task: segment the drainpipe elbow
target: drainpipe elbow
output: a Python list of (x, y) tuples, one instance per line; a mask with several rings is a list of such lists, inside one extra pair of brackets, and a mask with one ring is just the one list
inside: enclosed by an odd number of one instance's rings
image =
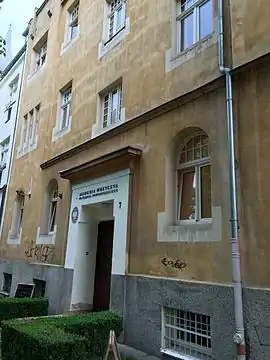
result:
[(227, 68), (222, 65), (219, 65), (219, 69), (222, 74), (229, 74), (231, 70), (230, 68)]

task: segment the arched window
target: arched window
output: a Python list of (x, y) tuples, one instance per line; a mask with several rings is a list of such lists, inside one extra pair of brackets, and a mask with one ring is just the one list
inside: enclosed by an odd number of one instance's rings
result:
[(40, 232), (41, 235), (49, 235), (53, 233), (54, 233), (55, 229), (56, 221), (57, 203), (58, 197), (58, 186), (57, 181), (54, 179), (49, 182), (45, 192), (44, 199), (42, 218)]
[(205, 133), (201, 132), (195, 134), (187, 139), (180, 151), (177, 163), (177, 176), (178, 182), (177, 186), (178, 200), (178, 221), (199, 221), (205, 219), (212, 219), (211, 187), (211, 160), (208, 136)]

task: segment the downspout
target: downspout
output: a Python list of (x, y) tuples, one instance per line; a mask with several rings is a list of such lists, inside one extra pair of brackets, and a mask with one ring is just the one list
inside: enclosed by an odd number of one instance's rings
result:
[(234, 342), (237, 346), (237, 350), (238, 360), (246, 360), (246, 355), (245, 332), (244, 325), (243, 304), (240, 256), (238, 230), (237, 201), (236, 176), (235, 171), (235, 157), (234, 134), (233, 103), (233, 97), (232, 84), (231, 69), (224, 66), (224, 28), (223, 5), (223, 0), (218, 0), (218, 42), (219, 64), (219, 69), (221, 73), (225, 75), (226, 85), (226, 101), (227, 125), (228, 139), (229, 161), (229, 183), (230, 205), (230, 225), (231, 235), (232, 257), (232, 277), (234, 296), (234, 306), (236, 331), (233, 338)]

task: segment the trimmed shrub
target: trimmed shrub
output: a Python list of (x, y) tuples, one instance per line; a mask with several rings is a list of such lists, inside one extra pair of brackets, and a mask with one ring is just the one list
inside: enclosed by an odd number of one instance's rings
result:
[(3, 322), (2, 327), (2, 358), (6, 360), (25, 360), (29, 359), (34, 360), (46, 360), (50, 359), (55, 360), (64, 360), (62, 359), (78, 360), (85, 359), (86, 347), (86, 339), (79, 336), (67, 333), (63, 330), (52, 325), (46, 324), (36, 324), (29, 322), (26, 323), (22, 322), (13, 323), (10, 327), (7, 323)]
[(40, 360), (50, 359), (57, 360), (72, 360), (83, 359), (102, 358), (105, 354), (108, 342), (109, 331), (114, 330), (117, 337), (119, 336), (122, 330), (122, 320), (120, 316), (112, 312), (106, 311), (107, 312), (92, 313), (76, 316), (46, 317), (44, 318), (6, 321), (2, 323), (2, 354), (3, 360)]
[(48, 315), (48, 300), (35, 298), (0, 298), (0, 324), (4, 320), (19, 318), (31, 317), (44, 316)]

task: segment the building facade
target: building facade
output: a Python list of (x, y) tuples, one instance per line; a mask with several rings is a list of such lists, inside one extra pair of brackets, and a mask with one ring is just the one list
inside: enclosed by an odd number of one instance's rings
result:
[(19, 107), (22, 81), (24, 64), (26, 49), (26, 44), (10, 62), (0, 74), (0, 112), (1, 116), (0, 133), (0, 232), (1, 234), (3, 212), (5, 207), (6, 193), (10, 173), (13, 150), (13, 146), (15, 138), (15, 134)]
[[(270, 197), (268, 188), (269, 104), (268, 86), (270, 77), (269, 49), (268, 1), (236, 0), (161, 1), (107, 0), (48, 0), (36, 11), (29, 32), (25, 72), (15, 149), (0, 249), (1, 261), (0, 272), (12, 276), (10, 291), (13, 295), (17, 282), (32, 282), (46, 286), (45, 295), (50, 301), (50, 311), (57, 314), (67, 310), (99, 310), (111, 308), (121, 313), (124, 319), (123, 342), (157, 356), (167, 355), (183, 359), (227, 360), (240, 359), (264, 360), (270, 358), (269, 276), (268, 245)], [(228, 121), (231, 106), (233, 110), (238, 219), (231, 218), (229, 193), (234, 193), (230, 181), (230, 158), (228, 150)], [(238, 221), (239, 228), (241, 264), (242, 297), (236, 300), (234, 263), (238, 258), (238, 247), (231, 248), (231, 242), (230, 221)], [(243, 319), (246, 346), (236, 330)], [(232, 95), (228, 88), (228, 78), (232, 78)]]

